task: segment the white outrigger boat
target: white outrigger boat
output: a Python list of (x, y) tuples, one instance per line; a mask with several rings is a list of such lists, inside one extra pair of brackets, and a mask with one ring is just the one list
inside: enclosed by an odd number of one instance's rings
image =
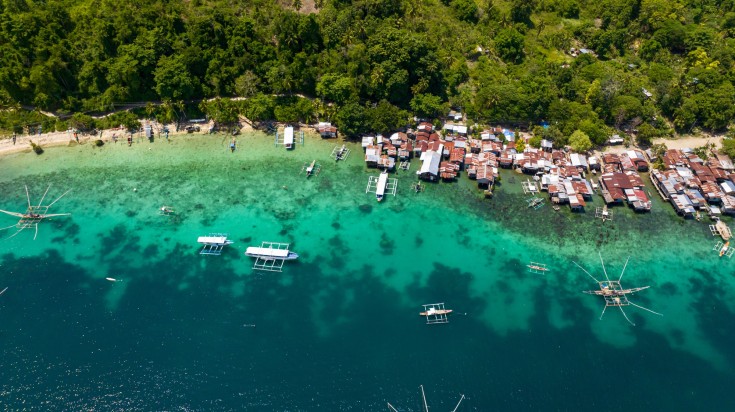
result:
[(234, 242), (228, 239), (226, 234), (214, 233), (207, 236), (202, 236), (198, 237), (197, 242), (203, 245), (202, 249), (199, 253), (203, 255), (220, 255), (224, 247), (233, 244)]
[(384, 170), (380, 175), (378, 181), (376, 189), (376, 198), (378, 202), (382, 201), (384, 197), (385, 191), (388, 181), (388, 174), (386, 170)]
[(281, 272), (285, 261), (288, 260), (294, 260), (298, 258), (298, 254), (289, 250), (290, 244), (275, 242), (264, 242), (258, 247), (254, 246), (248, 247), (245, 252), (245, 255), (256, 259), (252, 269), (276, 272)]
[(259, 258), (267, 260), (269, 259), (290, 260), (295, 260), (300, 256), (296, 253), (286, 249), (282, 249), (259, 247), (248, 247), (246, 250), (245, 254), (246, 256)]

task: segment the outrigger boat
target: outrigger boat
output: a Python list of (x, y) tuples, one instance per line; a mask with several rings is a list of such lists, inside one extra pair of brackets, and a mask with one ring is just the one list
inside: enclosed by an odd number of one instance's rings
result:
[(445, 315), (449, 314), (453, 312), (453, 310), (449, 309), (438, 309), (434, 307), (428, 307), (428, 310), (419, 313), (420, 316), (428, 316)]
[(727, 241), (722, 246), (719, 252), (719, 256), (721, 257), (727, 253), (730, 247), (730, 243), (731, 242)]
[(296, 260), (299, 256), (298, 254), (287, 249), (282, 249), (263, 247), (248, 247), (246, 250), (245, 255), (252, 257), (260, 258), (266, 260)]
[(386, 170), (384, 170), (380, 175), (378, 181), (376, 191), (376, 198), (379, 203), (383, 200), (385, 191), (388, 181), (388, 174)]
[(306, 176), (308, 177), (312, 175), (313, 174), (316, 162), (316, 160), (313, 160), (310, 165), (306, 168)]
[(530, 264), (526, 266), (528, 267), (528, 268), (533, 270), (542, 272), (547, 271), (548, 271), (548, 267), (547, 269), (546, 267), (532, 264)]

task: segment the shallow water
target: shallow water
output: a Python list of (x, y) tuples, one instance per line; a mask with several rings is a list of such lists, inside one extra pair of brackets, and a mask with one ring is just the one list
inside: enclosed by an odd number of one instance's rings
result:
[[(274, 146), (272, 137), (255, 134), (238, 137), (238, 151), (230, 153), (226, 136), (181, 136), (165, 142), (50, 148), (43, 155), (21, 154), (0, 158), (0, 209), (24, 211), (26, 183), (35, 202), (50, 183), (49, 200), (72, 188), (49, 212), (73, 214), (41, 223), (36, 241), (28, 230), (0, 243), (0, 288), (10, 287), (0, 298), (0, 332), (3, 366), (0, 370), (0, 402), (10, 409), (241, 410), (387, 410), (386, 401), (403, 411), (421, 411), (420, 383), (433, 410), (453, 410), (461, 392), (467, 396), (458, 410), (657, 410), (666, 409), (727, 410), (735, 406), (727, 392), (733, 381), (733, 262), (718, 258), (705, 222), (683, 221), (656, 198), (652, 214), (638, 215), (623, 207), (615, 208), (613, 223), (593, 219), (598, 197), (583, 215), (543, 208), (529, 212), (519, 187), (524, 177), (506, 172), (494, 199), (486, 200), (464, 175), (457, 183), (428, 185), (420, 195), (409, 189), (415, 172), (398, 171), (398, 193), (379, 204), (364, 190), (369, 175), (378, 173), (365, 168), (358, 144), (346, 162), (335, 163), (328, 155), (338, 142), (309, 137), (291, 152)], [(613, 307), (599, 320), (603, 301), (580, 292), (597, 286), (573, 261), (603, 279), (598, 253), (604, 258), (610, 278), (618, 277), (629, 255), (623, 286), (652, 286), (631, 297), (631, 301), (664, 314), (663, 318), (633, 307), (625, 308), (634, 328)], [(283, 273), (254, 272), (243, 250), (262, 241), (289, 242), (301, 259), (286, 263)], [(218, 257), (198, 255), (197, 236), (225, 231), (236, 243)], [(427, 325), (417, 315), (423, 303), (444, 302), (455, 311), (448, 325)], [(314, 158), (323, 165), (320, 175), (307, 179), (299, 170)], [(544, 262), (551, 269), (544, 276), (527, 272), (529, 261)], [(177, 211), (173, 218), (157, 214), (163, 204)], [(0, 226), (12, 225), (14, 218), (2, 215)]]

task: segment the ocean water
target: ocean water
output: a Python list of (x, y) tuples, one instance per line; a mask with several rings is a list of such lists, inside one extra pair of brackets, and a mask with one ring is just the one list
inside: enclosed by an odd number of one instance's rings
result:
[[(458, 182), (427, 185), (422, 194), (411, 191), (419, 161), (397, 175), (398, 193), (379, 204), (365, 190), (368, 177), (378, 172), (364, 168), (360, 146), (348, 143), (354, 153), (338, 164), (328, 157), (336, 142), (309, 136), (291, 152), (273, 144), (273, 137), (252, 133), (238, 138), (238, 150), (230, 154), (227, 136), (180, 136), (164, 141), (50, 148), (41, 156), (29, 153), (0, 157), (0, 209), (22, 212), (26, 204), (24, 184), (36, 203), (49, 184), (48, 201), (71, 189), (49, 212), (73, 214), (41, 222), (35, 242), (32, 229), (0, 242), (0, 295), (0, 404), (4, 410), (387, 411), (387, 401), (401, 411), (422, 411), (420, 384), (433, 411), (452, 411), (462, 394), (466, 396), (457, 411), (598, 410), (734, 410), (735, 402), (728, 392), (735, 381), (733, 261), (718, 257), (706, 222), (684, 221), (657, 198), (652, 213), (638, 216), (625, 207), (614, 208), (614, 222), (594, 220), (595, 200), (586, 213), (527, 208), (520, 184), (526, 177), (506, 172), (494, 199), (486, 199), (464, 175)], [(630, 257), (622, 282), (625, 287), (650, 286), (630, 300), (664, 315), (658, 316), (631, 306), (624, 308), (634, 327), (612, 307), (600, 321), (603, 301), (580, 292), (597, 286), (574, 262), (602, 280), (601, 255), (610, 278), (616, 278)], [(284, 265), (283, 273), (255, 272), (243, 249), (264, 241), (288, 242), (301, 257)], [(236, 242), (220, 256), (199, 256), (196, 237), (224, 231)], [(443, 302), (454, 311), (447, 325), (429, 325), (417, 314), (425, 303)], [(323, 166), (320, 175), (306, 179), (299, 171), (314, 158)], [(532, 261), (548, 264), (547, 274), (531, 274), (525, 266)], [(176, 209), (172, 217), (157, 214), (163, 204)], [(0, 227), (12, 225), (15, 218), (1, 214)], [(5, 229), (3, 239), (16, 231)]]

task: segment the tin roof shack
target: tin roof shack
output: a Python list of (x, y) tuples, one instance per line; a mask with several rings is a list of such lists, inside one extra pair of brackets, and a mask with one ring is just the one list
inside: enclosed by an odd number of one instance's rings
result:
[(588, 171), (588, 165), (587, 160), (585, 155), (576, 153), (572, 153), (569, 157), (571, 165), (575, 167), (581, 171), (579, 172), (584, 172)]
[(620, 157), (619, 155), (612, 153), (606, 153), (602, 155), (604, 164), (603, 171), (606, 173), (618, 172), (622, 172), (623, 170)]
[(459, 171), (459, 166), (456, 164), (448, 161), (444, 161), (440, 163), (439, 172), (441, 179), (445, 181), (451, 181), (455, 180), (457, 176)]
[[(627, 189), (639, 189), (642, 193), (643, 183), (639, 176), (634, 172), (627, 172), (623, 173), (619, 172), (601, 174), (600, 181), (603, 191), (603, 197), (608, 204), (621, 204), (623, 201), (628, 200), (630, 206), (630, 201), (625, 191)], [(650, 210), (650, 202), (646, 196), (646, 200), (648, 203), (648, 210)], [(635, 195), (635, 193), (631, 193), (631, 195)], [(635, 200), (638, 200), (637, 196)]]
[(646, 194), (643, 190), (639, 189), (625, 189), (624, 191), (626, 196), (629, 207), (631, 207), (637, 212), (647, 212), (651, 210), (651, 202)]
[(483, 141), (490, 141), (501, 142), (501, 139), (499, 139), (494, 130), (490, 129), (486, 129), (480, 133), (480, 139)]
[(399, 147), (403, 144), (408, 141), (408, 137), (406, 133), (401, 132), (397, 132), (392, 134), (389, 139), (391, 143), (392, 144), (397, 147)]
[(735, 183), (734, 183), (730, 181), (725, 181), (721, 183), (720, 182), (720, 186), (725, 195), (731, 195), (729, 196), (735, 195)]
[(608, 140), (608, 144), (611, 145), (616, 145), (623, 144), (624, 142), (624, 138), (617, 134), (613, 134)]
[(406, 142), (402, 143), (398, 151), (398, 157), (402, 160), (407, 160), (413, 157), (414, 151), (414, 149), (413, 144), (411, 140), (407, 140)]
[(468, 129), (466, 125), (460, 124), (447, 123), (443, 127), (444, 132), (447, 137), (447, 140), (454, 140), (449, 136), (461, 136), (466, 137), (468, 133)]
[(703, 182), (701, 189), (701, 193), (705, 200), (709, 203), (713, 203), (717, 204), (721, 203), (722, 198), (725, 194), (721, 189), (720, 185), (715, 182)]
[(680, 194), (675, 194), (671, 196), (670, 201), (674, 207), (675, 211), (680, 215), (685, 217), (685, 218), (694, 216), (695, 210), (689, 199), (686, 195)]
[(735, 196), (727, 195), (722, 198), (722, 200), (721, 209), (723, 214), (735, 215)]
[(687, 165), (687, 160), (683, 152), (679, 150), (675, 149), (668, 149), (663, 156), (663, 162), (666, 168), (674, 168)]
[(573, 211), (580, 212), (584, 211), (584, 206), (585, 208), (586, 204), (581, 194), (568, 194), (569, 204), (571, 210)]
[(319, 134), (320, 134), (322, 138), (337, 138), (337, 127), (333, 126), (328, 122), (319, 122), (317, 126), (317, 130)]
[(363, 136), (362, 141), (362, 146), (363, 150), (365, 150), (370, 146), (375, 145), (375, 137), (373, 136)]
[(383, 154), (393, 158), (397, 158), (398, 152), (397, 148), (391, 142), (391, 141), (387, 139), (383, 141)]
[(381, 154), (381, 148), (376, 145), (370, 145), (366, 147), (365, 156), (365, 161), (367, 166), (372, 168), (377, 167)]
[(546, 160), (543, 155), (545, 152), (532, 148), (528, 148), (521, 154), (516, 154), (514, 162), (525, 174), (534, 174), (544, 171), (547, 164)]
[(559, 150), (554, 150), (551, 154), (551, 160), (554, 165), (559, 166), (565, 166), (569, 163), (568, 161), (566, 152)]
[(669, 200), (673, 194), (682, 194), (685, 188), (685, 182), (681, 175), (675, 170), (668, 170), (660, 171), (652, 168), (650, 177), (652, 182), (664, 199)]
[(501, 153), (498, 159), (498, 163), (500, 167), (505, 168), (511, 168), (513, 165), (515, 149), (504, 149)]
[(594, 156), (590, 156), (588, 159), (589, 167), (592, 172), (601, 171), (601, 166), (600, 159), (597, 158), (599, 157)]
[(541, 142), (540, 147), (541, 145), (541, 150), (550, 153), (553, 151), (553, 145), (551, 141), (544, 139), (542, 139)]
[(697, 162), (689, 163), (689, 167), (695, 175), (696, 175), (700, 182), (716, 182), (716, 179), (710, 168), (701, 163)]
[(626, 152), (626, 153), (632, 162), (635, 166), (638, 172), (645, 172), (649, 170), (649, 164), (643, 152), (639, 150), (630, 150)]
[(395, 162), (396, 164), (395, 158), (387, 155), (381, 155), (377, 163), (377, 168), (382, 170), (393, 171), (395, 168)]
[(455, 147), (451, 150), (449, 161), (457, 166), (459, 171), (464, 168), (464, 159), (466, 153), (464, 147)]
[(623, 172), (630, 171), (637, 171), (637, 167), (627, 153), (622, 153), (619, 155), (620, 163)]
[[(427, 181), (437, 181), (439, 177), (439, 170), (441, 159), (441, 151), (428, 150), (421, 154), (420, 160), (422, 161), (421, 169), (417, 172), (420, 179)], [(443, 147), (440, 149), (443, 150)]]
[(717, 154), (716, 159), (719, 163), (721, 168), (726, 171), (729, 172), (735, 171), (735, 166), (729, 156), (728, 156), (724, 154)]

